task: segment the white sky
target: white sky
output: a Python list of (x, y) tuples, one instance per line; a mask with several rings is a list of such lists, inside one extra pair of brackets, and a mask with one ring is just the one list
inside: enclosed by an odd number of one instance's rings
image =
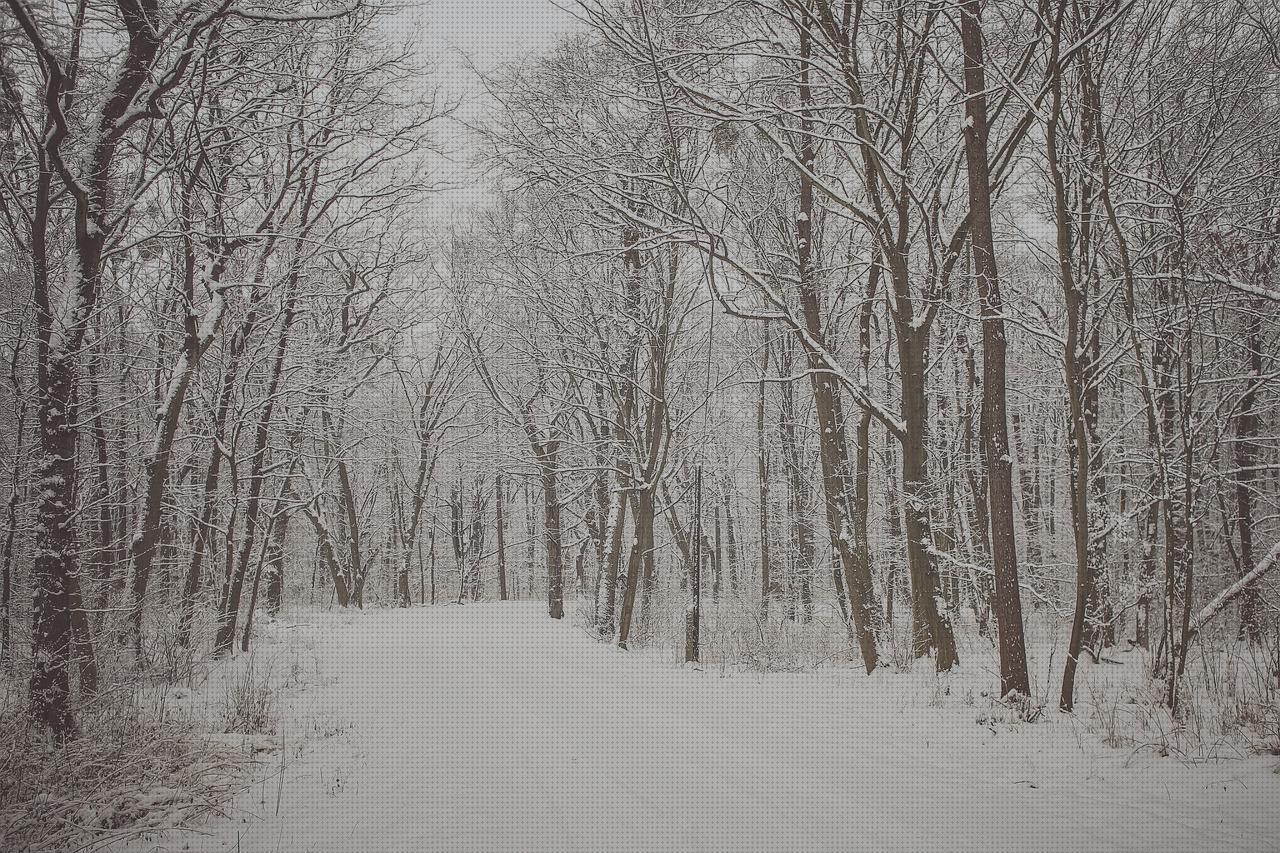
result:
[[(393, 39), (417, 44), (420, 60), (432, 66), (431, 79), (437, 83), (445, 100), (460, 99), (462, 103), (455, 115), (464, 121), (484, 113), (481, 90), (469, 63), (482, 71), (549, 49), (559, 37), (575, 28), (575, 18), (560, 7), (572, 7), (572, 0), (409, 0), (388, 20), (388, 35)], [(478, 200), (475, 184), (463, 161), (467, 155), (462, 128), (454, 122), (438, 132), (458, 162), (444, 165), (439, 177), (465, 186), (429, 202), (430, 212), (424, 211), (428, 220), (450, 219), (452, 210)]]
[(466, 55), (481, 68), (489, 68), (531, 52), (541, 52), (553, 44), (557, 37), (574, 27), (574, 18), (549, 0), (422, 0), (405, 12), (406, 22), (418, 29), (417, 35), (425, 57), (433, 62), (444, 79), (453, 84), (466, 84), (469, 80), (458, 52)]

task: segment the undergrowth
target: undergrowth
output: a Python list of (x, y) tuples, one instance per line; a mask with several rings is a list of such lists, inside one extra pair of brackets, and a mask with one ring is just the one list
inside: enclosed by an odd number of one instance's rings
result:
[[(1107, 650), (1097, 662), (1084, 658), (1077, 677), (1074, 722), (1112, 748), (1194, 762), (1267, 753), (1280, 755), (1280, 639), (1269, 637), (1260, 647), (1239, 643), (1219, 630), (1198, 636), (1184, 675), (1179, 679), (1177, 708), (1171, 711), (1165, 702), (1167, 685), (1154, 677), (1149, 653), (1130, 644)], [(1032, 696), (995, 696), (998, 676), (993, 636), (981, 636), (966, 616), (954, 613), (962, 665), (952, 673), (934, 676), (931, 659), (919, 660), (914, 653), (909, 617), (882, 628), (880, 670), (902, 678), (909, 702), (940, 708), (956, 704), (978, 706), (975, 723), (996, 730), (1060, 719), (1057, 713), (1065, 638), (1052, 618), (1028, 623), (1028, 651)], [(838, 611), (829, 602), (816, 605), (811, 619), (793, 618), (777, 603), (765, 620), (751, 597), (721, 596), (719, 602), (703, 597), (700, 667), (725, 672), (805, 672), (832, 665), (860, 670), (860, 659)], [(655, 596), (652, 611), (633, 633), (632, 648), (684, 660), (683, 616), (686, 598), (683, 594)], [(590, 601), (578, 613), (580, 625), (590, 625)]]
[(100, 697), (81, 710), (79, 737), (55, 748), (44, 733), (30, 723), (21, 704), (12, 700), (12, 690), (0, 713), (0, 847), (7, 851), (50, 850), (89, 850), (130, 837), (184, 824), (200, 812), (215, 808), (232, 793), (247, 757), (242, 750), (206, 742), (189, 722), (173, 715), (157, 714), (139, 706), (124, 692)]

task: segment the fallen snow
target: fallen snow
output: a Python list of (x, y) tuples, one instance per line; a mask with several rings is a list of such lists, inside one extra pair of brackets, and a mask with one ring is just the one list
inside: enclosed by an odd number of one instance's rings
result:
[(159, 836), (130, 850), (355, 851), (462, 851), (1109, 850), (1280, 850), (1280, 778), (1272, 757), (1193, 765), (1106, 747), (1069, 717), (1052, 712), (1035, 724), (996, 724), (959, 702), (920, 703), (897, 672), (863, 676), (852, 668), (808, 674), (727, 674), (690, 668), (601, 645), (567, 621), (551, 621), (535, 603), (466, 605), (306, 616), (310, 625), (276, 633), (277, 643), (316, 641), (319, 679), (281, 696), (283, 767), (243, 793), (228, 813), (187, 834)]

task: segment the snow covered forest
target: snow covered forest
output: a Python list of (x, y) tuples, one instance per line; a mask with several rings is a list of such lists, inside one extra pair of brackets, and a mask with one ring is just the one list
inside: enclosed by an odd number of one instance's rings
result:
[[(1082, 850), (1280, 850), (1280, 375), (1280, 7), (1275, 0), (585, 0), (477, 5), (437, 0), (430, 14), (386, 0), (4, 0), (0, 29), (0, 848), (18, 850)], [(423, 35), (422, 28), (530, 14), (557, 23), (477, 59)]]

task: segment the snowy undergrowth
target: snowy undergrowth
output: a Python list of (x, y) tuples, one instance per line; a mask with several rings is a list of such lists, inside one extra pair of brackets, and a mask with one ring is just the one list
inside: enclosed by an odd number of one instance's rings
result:
[(1242, 757), (1256, 753), (1280, 755), (1280, 683), (1274, 671), (1271, 645), (1257, 648), (1210, 636), (1194, 650), (1183, 677), (1177, 682), (1177, 710), (1171, 712), (1166, 702), (1167, 684), (1150, 676), (1152, 662), (1149, 654), (1139, 649), (1110, 649), (1100, 662), (1087, 667), (1077, 700), (1085, 707), (1077, 710), (1087, 729), (1112, 747), (1190, 762)]
[(23, 669), (17, 665), (0, 680), (0, 850), (102, 850), (219, 813), (228, 800), (283, 759), (278, 733), (277, 696), (294, 694), (319, 679), (312, 638), (302, 630), (300, 643), (288, 632), (289, 624), (263, 618), (252, 652), (218, 660), (168, 641), (163, 630), (149, 637), (147, 670), (139, 674), (125, 663), (126, 656), (109, 646), (99, 649), (102, 689), (78, 708), (79, 736), (56, 749), (25, 714), (25, 684), (15, 675)]
[[(902, 707), (972, 707), (975, 724), (996, 733), (1027, 723), (1046, 722), (1074, 727), (1080, 736), (1126, 752), (1131, 760), (1145, 754), (1190, 763), (1265, 754), (1280, 755), (1280, 643), (1273, 636), (1256, 648), (1211, 631), (1198, 637), (1178, 689), (1178, 709), (1171, 713), (1166, 703), (1166, 683), (1152, 677), (1152, 654), (1126, 641), (1104, 651), (1095, 662), (1086, 655), (1077, 674), (1076, 704), (1073, 714), (1058, 713), (1066, 636), (1062, 623), (1036, 611), (1027, 620), (1028, 660), (1032, 695), (1004, 700), (999, 695), (999, 669), (993, 637), (981, 635), (972, 621), (954, 612), (961, 665), (953, 673), (935, 673), (932, 658), (916, 659), (912, 652), (909, 618), (885, 627), (880, 668), (874, 677), (886, 683)], [(817, 603), (808, 622), (774, 610), (766, 620), (754, 604), (729, 594), (716, 601), (704, 599), (699, 669), (713, 673), (859, 672), (862, 665), (834, 603)], [(679, 664), (684, 656), (684, 601), (680, 596), (661, 596), (636, 632), (635, 651)], [(590, 602), (579, 602), (575, 622), (585, 630), (590, 625)]]

